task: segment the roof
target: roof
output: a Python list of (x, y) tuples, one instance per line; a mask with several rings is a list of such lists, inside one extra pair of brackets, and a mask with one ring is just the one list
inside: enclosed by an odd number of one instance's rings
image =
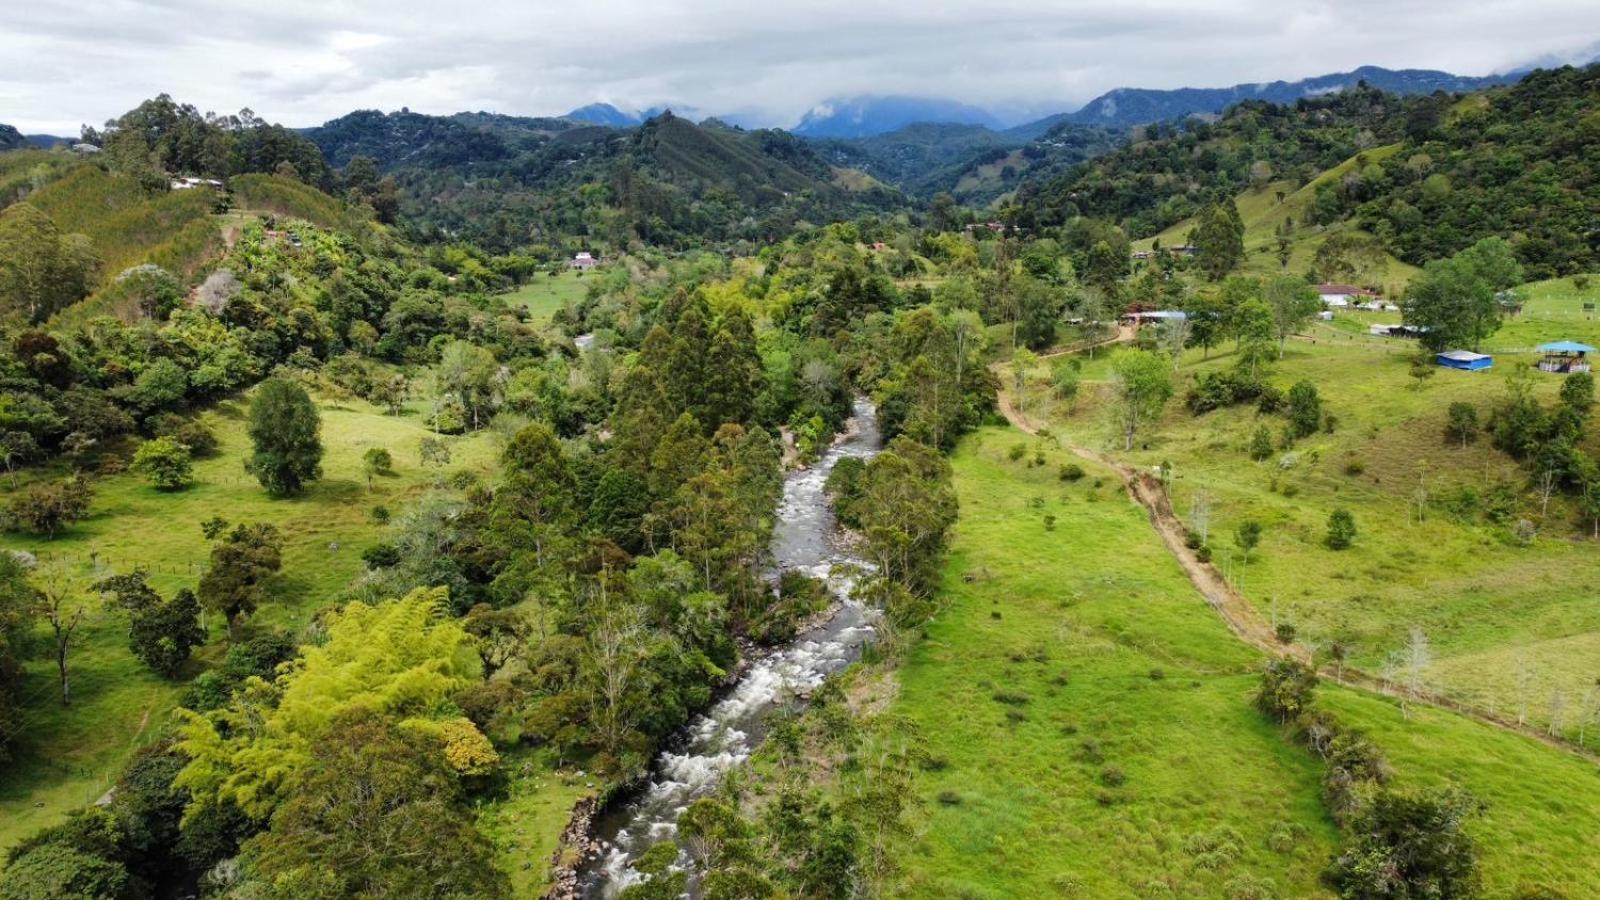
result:
[(1448, 350), (1436, 354), (1440, 358), (1463, 362), (1469, 362), (1493, 358), (1489, 355), (1463, 350)]
[(1564, 340), (1539, 345), (1536, 349), (1541, 352), (1563, 352), (1592, 353), (1597, 352), (1595, 348), (1585, 344)]
[(1163, 310), (1161, 311), (1137, 312), (1128, 315), (1134, 318), (1151, 319), (1163, 320), (1174, 319), (1180, 320), (1189, 318), (1186, 312), (1181, 311)]
[(1347, 295), (1378, 296), (1375, 292), (1353, 285), (1334, 283), (1325, 283), (1316, 285), (1316, 291), (1321, 295)]

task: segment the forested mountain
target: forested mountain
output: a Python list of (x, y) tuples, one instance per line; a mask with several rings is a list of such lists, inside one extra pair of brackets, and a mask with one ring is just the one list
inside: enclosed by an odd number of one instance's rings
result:
[(1059, 223), (1078, 215), (1115, 220), (1134, 238), (1146, 237), (1191, 216), (1209, 204), (1230, 198), (1249, 183), (1288, 178), (1303, 182), (1365, 149), (1395, 142), (1404, 136), (1409, 109), (1437, 107), (1452, 101), (1446, 96), (1409, 99), (1365, 86), (1285, 106), (1252, 99), (1232, 107), (1216, 123), (1158, 124), (1137, 129), (1130, 144), (1049, 181), (1029, 181), (1019, 193), (1019, 204), (1041, 223)]
[(1514, 86), (1468, 98), (1453, 109), (1434, 104), (1419, 105), (1407, 119), (1407, 138), (1398, 151), (1319, 188), (1312, 214), (1323, 223), (1351, 215), (1401, 259), (1417, 264), (1454, 254), (1487, 236), (1508, 235), (1531, 276), (1540, 277), (1594, 270), (1600, 263), (1600, 66), (1538, 71)]
[(1214, 114), (1245, 100), (1261, 100), (1285, 105), (1365, 85), (1400, 95), (1429, 94), (1438, 91), (1458, 93), (1514, 82), (1525, 73), (1471, 77), (1433, 70), (1392, 70), (1375, 66), (1363, 66), (1346, 73), (1336, 73), (1293, 81), (1242, 84), (1221, 88), (1183, 88), (1166, 90), (1119, 87), (1098, 97), (1067, 117), (1073, 122), (1122, 127)]
[(621, 130), (564, 121), (469, 114), (436, 118), (406, 111), (386, 114), (368, 111), (352, 114), (306, 132), (338, 167), (361, 155), (369, 157), (398, 180), (405, 219), (420, 235), (460, 235), (503, 251), (523, 244), (569, 236), (598, 238), (620, 247), (634, 240), (670, 245), (779, 235), (800, 220), (821, 221), (850, 211), (898, 205), (898, 193), (870, 185), (855, 191), (836, 183), (832, 166), (800, 139), (781, 131), (745, 131), (710, 120), (700, 126), (667, 112), (634, 129)]

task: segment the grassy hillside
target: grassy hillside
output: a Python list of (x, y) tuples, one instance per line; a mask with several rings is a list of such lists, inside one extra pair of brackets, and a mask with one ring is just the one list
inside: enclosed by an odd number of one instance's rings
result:
[[(1319, 803), (1320, 762), (1260, 716), (1251, 705), (1260, 658), (1233, 637), (1180, 573), (1139, 508), (1126, 500), (1114, 475), (1092, 464), (1081, 482), (1063, 483), (1057, 465), (1078, 458), (1046, 448), (1042, 464), (1011, 460), (1007, 450), (1027, 438), (1012, 429), (986, 429), (962, 442), (952, 461), (962, 512), (942, 591), (946, 606), (896, 674), (900, 689), (889, 710), (919, 723), (934, 757), (946, 763), (916, 779), (927, 813), (896, 859), (900, 872), (888, 892), (912, 897), (1115, 896), (1327, 896), (1318, 875), (1342, 840)], [(1486, 895), (1500, 897), (1544, 883), (1578, 896), (1600, 888), (1588, 859), (1600, 837), (1600, 825), (1582, 812), (1600, 806), (1600, 782), (1590, 761), (1451, 714), (1422, 708), (1405, 717), (1394, 702), (1352, 690), (1324, 687), (1322, 703), (1371, 736), (1391, 759), (1401, 787), (1458, 783), (1487, 803), (1470, 830), (1478, 842)]]
[[(1424, 673), (1427, 684), (1475, 704), (1535, 723), (1547, 723), (1560, 706), (1560, 731), (1575, 735), (1582, 705), (1594, 702), (1594, 652), (1600, 648), (1600, 611), (1591, 600), (1600, 574), (1600, 558), (1568, 502), (1557, 496), (1546, 511), (1528, 489), (1527, 473), (1483, 439), (1469, 446), (1449, 445), (1443, 435), (1447, 407), (1456, 400), (1473, 403), (1484, 420), (1503, 390), (1499, 373), (1440, 370), (1420, 391), (1409, 374), (1406, 342), (1368, 338), (1359, 320), (1342, 316), (1362, 333), (1319, 327), (1310, 341), (1294, 341), (1271, 381), (1283, 387), (1303, 378), (1315, 382), (1338, 427), (1302, 440), (1293, 452), (1252, 463), (1245, 447), (1259, 425), (1281, 432), (1281, 418), (1259, 416), (1252, 405), (1193, 416), (1175, 401), (1125, 457), (1141, 465), (1173, 464), (1175, 508), (1193, 522), (1196, 497), (1209, 498), (1211, 540), (1217, 560), (1267, 618), (1296, 625), (1302, 641), (1324, 649), (1336, 641), (1348, 645), (1355, 662), (1381, 672), (1417, 627), (1431, 643), (1433, 660)], [(1030, 414), (1082, 444), (1121, 452), (1107, 408), (1106, 359), (1086, 365), (1087, 395), (1071, 406), (1048, 398), (1042, 384), (1030, 392)], [(1595, 335), (1592, 323), (1533, 318), (1536, 311), (1551, 312), (1561, 301), (1548, 298), (1530, 306), (1529, 321), (1510, 343)], [(1537, 523), (1541, 535), (1528, 547), (1511, 537), (1509, 525), (1487, 519), (1490, 498), (1503, 489), (1513, 498), (1510, 522), (1524, 516)], [(1353, 511), (1360, 532), (1355, 548), (1338, 553), (1323, 546), (1327, 518), (1338, 507)], [(1233, 547), (1233, 529), (1248, 518), (1264, 523), (1266, 536), (1247, 566)], [(1186, 359), (1181, 378), (1233, 364), (1226, 352), (1204, 362), (1193, 352)], [(1539, 376), (1536, 395), (1548, 406), (1561, 386), (1556, 376)], [(1502, 370), (1536, 358), (1501, 354), (1496, 363)], [(1425, 517), (1418, 521), (1418, 491), (1425, 492)]]
[(1124, 896), (1214, 896), (1267, 879), (1275, 896), (1316, 893), (1317, 875), (1337, 836), (1317, 801), (1318, 767), (1249, 706), (1259, 658), (1233, 638), (1191, 587), (1150, 528), (1142, 510), (1125, 499), (1113, 474), (1095, 467), (1077, 484), (1059, 481), (1057, 465), (1075, 458), (1051, 449), (1042, 467), (1006, 459), (1008, 448), (1025, 437), (1009, 429), (987, 429), (964, 441), (953, 459), (961, 516), (944, 583), (945, 609), (901, 668), (893, 711), (915, 719), (946, 767), (920, 777), (917, 788), (927, 801), (927, 820), (898, 860), (905, 875), (890, 893), (914, 897)]
[[(1241, 268), (1244, 273), (1262, 276), (1277, 275), (1284, 270), (1278, 255), (1278, 230), (1287, 223), (1291, 250), (1288, 271), (1296, 273), (1306, 272), (1311, 266), (1317, 249), (1332, 235), (1344, 233), (1364, 234), (1353, 223), (1341, 222), (1323, 226), (1313, 224), (1309, 214), (1321, 185), (1338, 181), (1362, 164), (1376, 163), (1394, 154), (1401, 147), (1398, 143), (1363, 152), (1322, 173), (1299, 187), (1293, 181), (1275, 181), (1264, 186), (1247, 188), (1233, 198), (1245, 226), (1244, 242), (1246, 256)], [(1371, 280), (1390, 296), (1397, 296), (1418, 272), (1417, 268), (1385, 253), (1381, 270), (1373, 272)], [(1151, 237), (1134, 242), (1135, 249), (1150, 249), (1158, 240), (1163, 247), (1185, 244), (1197, 222), (1190, 217), (1171, 226)]]
[[(24, 714), (27, 724), (16, 746), (16, 758), (0, 772), (0, 849), (103, 793), (135, 749), (165, 728), (184, 687), (153, 676), (127, 649), (127, 616), (85, 594), (88, 583), (143, 565), (152, 573), (151, 583), (165, 594), (195, 584), (210, 552), (198, 523), (217, 515), (234, 522), (272, 522), (280, 528), (285, 539), (284, 566), (251, 624), (300, 630), (316, 611), (329, 607), (364, 566), (359, 555), (384, 532), (369, 514), (375, 504), (400, 512), (404, 503), (429, 488), (435, 478), (418, 463), (417, 442), (426, 433), (420, 413), (394, 418), (361, 401), (321, 399), (324, 477), (297, 499), (272, 500), (239, 463), (249, 449), (244, 430), (244, 402), (226, 403), (204, 417), (221, 438), (221, 453), (195, 464), (195, 485), (179, 493), (161, 493), (132, 473), (96, 479), (90, 518), (50, 541), (12, 533), (0, 537), (0, 548), (35, 552), (44, 571), (58, 573), (92, 610), (81, 629), (81, 645), (72, 655), (73, 706), (61, 708), (53, 664), (43, 653), (29, 663)], [(488, 435), (454, 441), (452, 469), (489, 471), (494, 450)], [(370, 492), (362, 474), (361, 456), (368, 447), (387, 447), (395, 457), (397, 477), (379, 479)], [(212, 622), (214, 643), (199, 655), (209, 665), (223, 653), (221, 622)], [(14, 489), (5, 481), (0, 499), (4, 504)], [(35, 472), (31, 478), (59, 477), (60, 472)]]
[(534, 274), (529, 281), (506, 294), (504, 298), (508, 304), (524, 307), (528, 311), (531, 321), (546, 322), (559, 310), (584, 298), (595, 279), (576, 270), (566, 270), (556, 275)]

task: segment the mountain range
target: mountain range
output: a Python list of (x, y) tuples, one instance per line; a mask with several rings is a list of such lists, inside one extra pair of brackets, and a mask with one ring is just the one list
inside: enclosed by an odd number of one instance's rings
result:
[[(1237, 84), (1229, 87), (1160, 89), (1118, 88), (1100, 95), (1077, 110), (1061, 112), (1007, 127), (1008, 117), (999, 112), (944, 98), (867, 95), (831, 98), (816, 105), (788, 130), (803, 137), (819, 139), (859, 139), (890, 133), (918, 123), (976, 125), (1020, 143), (1038, 139), (1063, 122), (1121, 128), (1200, 115), (1211, 116), (1242, 100), (1257, 99), (1281, 104), (1351, 88), (1362, 82), (1389, 92), (1406, 95), (1438, 91), (1463, 92), (1519, 81), (1530, 69), (1486, 76), (1462, 76), (1443, 71), (1363, 66), (1348, 72), (1334, 73), (1297, 80)], [(663, 106), (630, 113), (608, 103), (595, 103), (570, 111), (566, 118), (609, 127), (633, 127), (662, 112)], [(755, 124), (744, 117), (721, 116), (722, 120), (742, 125)], [(693, 111), (678, 107), (679, 114), (699, 118)]]

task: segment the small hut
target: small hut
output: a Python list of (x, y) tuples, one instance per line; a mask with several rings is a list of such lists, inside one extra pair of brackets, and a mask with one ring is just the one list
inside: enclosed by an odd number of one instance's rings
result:
[(1539, 345), (1536, 349), (1545, 355), (1537, 365), (1541, 371), (1559, 374), (1586, 373), (1591, 371), (1591, 364), (1588, 355), (1597, 351), (1593, 346), (1566, 340)]
[(1493, 361), (1492, 356), (1465, 350), (1447, 350), (1437, 354), (1436, 359), (1438, 364), (1445, 367), (1469, 371), (1483, 370), (1492, 367)]

